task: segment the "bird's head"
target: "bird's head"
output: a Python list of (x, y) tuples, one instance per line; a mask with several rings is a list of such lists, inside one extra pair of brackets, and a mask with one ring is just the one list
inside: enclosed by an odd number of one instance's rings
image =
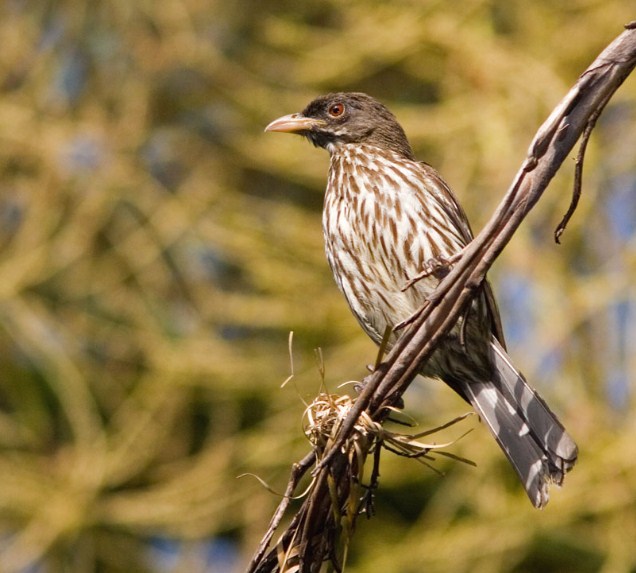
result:
[(325, 148), (331, 152), (335, 151), (343, 144), (365, 144), (391, 150), (409, 159), (413, 159), (413, 154), (406, 135), (394, 115), (382, 104), (370, 96), (363, 93), (333, 93), (314, 99), (302, 112), (284, 116), (273, 121), (264, 130), (293, 133), (307, 137), (314, 145)]

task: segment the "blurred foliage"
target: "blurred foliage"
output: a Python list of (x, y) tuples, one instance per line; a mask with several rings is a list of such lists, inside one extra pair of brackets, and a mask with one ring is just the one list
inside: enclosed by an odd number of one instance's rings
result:
[[(580, 73), (634, 15), (624, 0), (513, 1), (501, 0), (416, 1), (166, 0), (160, 1), (5, 0), (0, 9), (0, 515), (0, 572), (240, 571), (261, 537), (277, 499), (251, 478), (235, 479), (251, 471), (282, 491), (290, 464), (308, 449), (300, 429), (303, 404), (320, 386), (313, 348), (323, 347), (329, 387), (363, 376), (376, 351), (359, 330), (334, 285), (323, 256), (319, 213), (329, 158), (297, 138), (261, 133), (270, 119), (301, 109), (314, 95), (333, 90), (366, 90), (387, 103), (400, 118), (419, 156), (438, 167), (462, 199), (476, 229), (486, 220), (520, 163), (536, 129)], [(572, 175), (568, 164), (495, 266), (493, 277), (515, 360), (554, 406), (581, 446), (580, 464), (543, 513), (533, 510), (493, 441), (481, 427), (458, 443), (455, 451), (478, 462), (478, 469), (442, 462), (443, 479), (411, 461), (385, 456), (375, 519), (360, 524), (348, 572), (636, 572), (636, 425), (634, 421), (636, 214), (636, 87), (632, 77), (613, 99), (591, 142), (582, 203), (559, 248), (551, 234), (568, 204)], [(467, 408), (441, 385), (427, 383), (411, 391), (406, 409), (426, 427), (449, 419)], [(290, 371), (286, 338), (294, 330), (294, 383), (278, 389)]]

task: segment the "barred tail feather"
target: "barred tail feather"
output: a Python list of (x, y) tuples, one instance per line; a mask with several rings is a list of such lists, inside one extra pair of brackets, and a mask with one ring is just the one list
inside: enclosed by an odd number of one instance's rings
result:
[[(530, 387), (523, 376), (512, 364), (511, 360), (498, 342), (494, 340), (492, 344), (498, 380), (502, 391), (510, 394), (512, 399), (518, 404), (525, 419), (531, 422), (532, 429), (550, 460), (556, 459), (560, 460), (559, 466), (563, 474), (571, 470), (577, 459), (578, 448), (556, 416), (535, 390)], [(560, 486), (563, 478), (555, 480)]]
[(577, 447), (562, 425), (540, 397), (527, 383), (524, 378), (513, 366), (504, 350), (497, 341), (493, 341), (492, 346), (496, 371), (492, 381), (480, 382), (471, 381), (462, 385), (462, 390), (481, 418), (488, 427), (518, 474), (533, 505), (538, 508), (543, 508), (549, 499), (548, 487), (551, 483), (562, 484), (565, 474), (574, 466), (577, 456)]

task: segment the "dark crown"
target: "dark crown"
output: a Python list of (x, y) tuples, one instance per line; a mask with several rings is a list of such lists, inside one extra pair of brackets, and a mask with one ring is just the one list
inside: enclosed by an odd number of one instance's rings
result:
[(414, 159), (412, 150), (404, 131), (391, 111), (385, 106), (367, 94), (351, 92), (340, 92), (321, 96), (312, 101), (301, 113), (304, 117), (322, 120), (320, 125), (304, 133), (315, 145), (325, 148), (344, 143), (364, 143), (393, 151), (409, 159)]

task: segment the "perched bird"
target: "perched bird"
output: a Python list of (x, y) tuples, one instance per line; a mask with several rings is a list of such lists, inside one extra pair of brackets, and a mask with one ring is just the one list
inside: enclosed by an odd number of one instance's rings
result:
[[(386, 332), (418, 311), (435, 288), (453, 260), (473, 238), (466, 216), (449, 187), (435, 170), (425, 163), (416, 161), (405, 133), (393, 114), (380, 102), (363, 93), (334, 93), (316, 98), (303, 111), (276, 119), (266, 127), (266, 131), (296, 133), (328, 151), (331, 159), (323, 213), (323, 228), (327, 257), (337, 283), (362, 328), (379, 345)], [(548, 487), (551, 482), (561, 485), (565, 475), (577, 461), (577, 447), (557, 418), (516, 369), (507, 355), (497, 307), (489, 284), (484, 282), (467, 311), (433, 353), (422, 369), (422, 375), (441, 379), (472, 405), (491, 432), (515, 469), (533, 505), (540, 509), (549, 501)], [(394, 330), (389, 339), (390, 346), (398, 339)]]

